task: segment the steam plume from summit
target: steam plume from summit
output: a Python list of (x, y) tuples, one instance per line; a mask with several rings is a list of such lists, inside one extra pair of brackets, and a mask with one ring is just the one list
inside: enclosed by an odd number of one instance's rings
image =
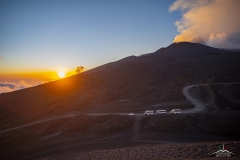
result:
[(187, 0), (177, 0), (170, 6), (169, 11), (173, 12), (179, 10), (183, 13), (183, 17), (175, 23), (180, 33), (174, 38), (174, 42), (181, 42), (185, 41), (206, 44), (214, 47), (227, 48), (240, 48), (240, 17), (239, 19), (240, 12), (239, 7), (240, 9), (240, 1), (238, 0), (195, 0), (191, 1)]

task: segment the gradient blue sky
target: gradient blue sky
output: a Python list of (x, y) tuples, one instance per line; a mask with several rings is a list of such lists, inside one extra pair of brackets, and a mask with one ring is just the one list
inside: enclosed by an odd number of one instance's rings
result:
[(134, 55), (139, 55), (155, 51), (160, 48), (170, 45), (177, 33), (175, 22), (181, 18), (181, 14), (177, 12), (169, 13), (169, 7), (175, 0), (79, 0), (0, 0), (0, 57), (0, 75), (9, 75), (17, 73), (66, 70), (67, 71), (74, 69), (77, 65), (82, 65), (90, 69), (109, 62), (118, 60), (127, 56)]

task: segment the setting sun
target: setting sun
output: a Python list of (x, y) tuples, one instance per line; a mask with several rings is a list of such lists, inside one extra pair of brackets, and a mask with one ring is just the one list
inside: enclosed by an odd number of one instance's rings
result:
[(64, 73), (66, 72), (60, 71), (56, 74), (60, 77), (58, 78), (64, 78), (66, 74)]

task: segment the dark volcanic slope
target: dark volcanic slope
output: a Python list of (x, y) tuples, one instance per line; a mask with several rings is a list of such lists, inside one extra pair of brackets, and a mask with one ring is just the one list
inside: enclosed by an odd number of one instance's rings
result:
[[(231, 51), (221, 50), (198, 44), (184, 42), (170, 45), (166, 48), (162, 48), (155, 52), (137, 57), (131, 56), (115, 62), (109, 63), (104, 65), (77, 75), (68, 78), (34, 87), (0, 95), (0, 114), (1, 128), (4, 127), (5, 122), (12, 122), (13, 126), (47, 116), (66, 113), (74, 111), (85, 112), (106, 112), (117, 111), (126, 112), (141, 111), (150, 108), (160, 108), (163, 106), (170, 108), (177, 104), (179, 108), (188, 107), (192, 105), (186, 101), (182, 93), (182, 88), (188, 85), (194, 84), (220, 82), (240, 82), (240, 53)], [(217, 99), (222, 95), (217, 95)], [(235, 109), (240, 107), (235, 105)]]

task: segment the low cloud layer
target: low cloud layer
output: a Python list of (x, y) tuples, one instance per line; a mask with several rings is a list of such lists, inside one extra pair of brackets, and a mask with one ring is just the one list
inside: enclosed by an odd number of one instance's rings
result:
[(223, 48), (240, 48), (240, 17), (239, 19), (240, 11), (240, 0), (191, 0), (193, 1), (185, 0), (177, 0), (170, 6), (169, 11), (173, 12), (174, 11), (180, 10), (183, 15), (182, 19), (181, 19), (175, 23), (180, 33), (174, 38), (174, 42), (180, 42), (184, 41), (200, 43), (209, 45), (214, 47)]
[(17, 83), (5, 82), (0, 82), (0, 93), (4, 93), (11, 92), (13, 91), (22, 89), (34, 86), (34, 85), (28, 83), (23, 80), (21, 80)]

